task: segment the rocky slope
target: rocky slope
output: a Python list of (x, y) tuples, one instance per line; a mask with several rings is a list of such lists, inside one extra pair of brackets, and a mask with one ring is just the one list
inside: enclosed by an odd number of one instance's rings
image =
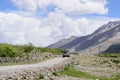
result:
[(66, 44), (71, 42), (73, 40), (77, 38), (78, 37), (73, 36), (69, 36), (71, 37), (65, 39), (61, 39), (61, 40), (53, 44), (48, 46), (48, 48), (58, 48)]
[[(119, 35), (120, 37), (120, 21), (115, 21), (113, 22), (109, 22), (109, 23), (104, 25), (98, 29), (93, 33), (89, 35), (85, 36), (79, 37), (75, 39), (70, 42), (68, 42), (68, 43), (61, 46), (55, 48), (69, 49), (68, 50), (80, 52), (93, 53), (100, 53), (104, 51), (109, 47), (114, 44), (119, 44), (120, 39)], [(55, 45), (54, 43), (52, 46)]]

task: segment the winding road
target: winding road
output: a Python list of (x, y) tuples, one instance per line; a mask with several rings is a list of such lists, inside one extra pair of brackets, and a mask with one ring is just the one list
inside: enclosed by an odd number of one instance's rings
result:
[[(46, 67), (51, 67), (57, 64), (59, 64), (63, 62), (67, 59), (69, 58), (55, 57), (57, 58), (50, 59), (39, 63), (31, 64), (19, 65), (5, 66), (0, 66), (0, 78), (4, 78), (3, 77), (11, 75), (15, 75), (17, 71), (18, 72), (22, 72), (24, 70), (32, 69), (36, 69)], [(0, 80), (1, 80), (2, 79), (0, 79)]]

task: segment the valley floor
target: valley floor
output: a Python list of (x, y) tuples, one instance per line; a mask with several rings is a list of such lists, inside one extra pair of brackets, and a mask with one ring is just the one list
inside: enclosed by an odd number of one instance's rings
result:
[[(58, 57), (44, 61), (39, 63), (33, 64), (20, 65), (6, 66), (0, 66), (0, 80), (11, 80), (12, 77), (12, 80), (16, 80), (15, 77), (15, 75), (19, 75), (17, 76), (17, 80), (20, 78), (19, 80), (51, 80), (51, 79), (56, 80), (120, 80), (120, 55), (116, 54), (110, 55), (101, 55), (95, 54), (97, 55), (89, 54), (78, 54), (74, 55), (72, 53), (70, 58), (66, 58)], [(39, 78), (41, 77), (40, 73), (44, 75), (45, 78), (43, 79)], [(56, 66), (61, 66), (57, 68), (59, 69), (58, 70), (54, 67)], [(46, 69), (48, 72), (50, 69), (50, 72), (45, 73)], [(9, 79), (5, 78), (8, 77)], [(68, 63), (65, 63), (66, 62)], [(63, 65), (65, 66), (62, 66)], [(35, 76), (37, 77), (34, 77)], [(38, 76), (38, 79), (37, 78)]]
[[(96, 80), (96, 79), (101, 80), (120, 80), (120, 55), (118, 54), (106, 55), (102, 54), (98, 55), (99, 54), (94, 55), (90, 54), (80, 54), (78, 55), (72, 55), (71, 59), (71, 63), (70, 64), (72, 67), (72, 69), (64, 70), (60, 72), (62, 75), (66, 75), (74, 77), (84, 78)], [(75, 74), (77, 75), (74, 75)]]

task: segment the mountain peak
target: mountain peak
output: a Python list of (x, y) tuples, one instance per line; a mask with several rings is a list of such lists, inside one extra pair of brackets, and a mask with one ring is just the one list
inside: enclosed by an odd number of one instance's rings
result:
[(113, 44), (114, 44), (114, 43), (110, 43), (114, 41), (116, 43), (117, 41), (117, 44), (119, 40), (120, 42), (120, 38), (118, 38), (120, 35), (120, 21), (112, 21), (102, 26), (93, 33), (90, 35), (79, 37), (74, 38), (74, 36), (72, 36), (66, 39), (62, 39), (62, 40), (52, 45), (53, 46), (57, 44), (60, 45), (55, 48), (69, 49), (68, 50), (74, 49), (72, 50), (80, 52), (82, 51), (86, 51), (86, 52), (88, 51), (89, 52), (91, 48), (91, 52), (94, 53), (99, 53), (98, 49), (100, 45), (101, 46), (104, 48), (101, 48), (101, 51), (103, 51)]
[(111, 21), (109, 22), (98, 29), (92, 34), (94, 34), (98, 35), (107, 31), (108, 31), (113, 28), (117, 26), (118, 25), (120, 25), (120, 21)]

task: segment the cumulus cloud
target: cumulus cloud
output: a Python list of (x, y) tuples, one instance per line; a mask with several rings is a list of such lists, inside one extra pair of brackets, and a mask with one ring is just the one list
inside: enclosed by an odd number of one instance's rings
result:
[[(107, 7), (106, 9), (107, 0), (11, 0), (14, 4), (20, 8), (18, 11), (13, 11), (5, 13), (6, 12), (0, 12), (0, 43), (20, 44), (23, 45), (23, 44), (32, 43), (36, 46), (41, 46), (43, 47), (60, 40), (61, 39), (71, 36), (81, 36), (89, 34), (93, 32), (102, 25), (112, 20), (117, 20), (119, 19), (107, 18), (101, 18), (99, 17), (89, 18), (82, 16), (78, 18), (74, 18), (74, 16), (79, 16), (82, 14), (94, 14), (92, 13), (99, 14), (106, 14), (108, 11)], [(41, 15), (42, 17), (45, 13), (46, 17), (40, 18)], [(51, 5), (53, 10), (49, 10), (49, 7), (51, 7)], [(40, 14), (40, 16), (36, 16), (35, 14)]]
[(76, 15), (85, 14), (89, 14), (93, 13), (100, 14), (105, 14), (109, 11), (108, 10), (106, 7), (107, 1), (105, 0), (12, 0), (14, 3), (22, 9), (27, 10), (33, 11), (37, 11), (39, 9), (45, 9), (46, 11), (47, 7), (48, 6), (53, 5), (57, 6), (55, 8), (59, 9), (64, 12), (68, 14)]
[(33, 18), (23, 17), (13, 13), (4, 13), (0, 12), (0, 25), (1, 23), (0, 28), (0, 42), (4, 43), (17, 44), (25, 44), (29, 42), (30, 42), (37, 46), (43, 46), (48, 44), (52, 42), (49, 42), (53, 40), (50, 38), (49, 37), (49, 36), (51, 32), (49, 28), (50, 27), (45, 27), (39, 28), (40, 23), (41, 25), (41, 20)]
[(36, 0), (13, 0), (11, 1), (15, 2), (16, 5), (20, 6), (21, 9), (26, 9), (32, 11), (36, 10), (37, 8), (36, 4)]
[(24, 17), (14, 13), (6, 13), (0, 12), (0, 43), (20, 44), (25, 44), (29, 42), (33, 43), (36, 46), (46, 46), (59, 40), (66, 37), (73, 36), (71, 35), (77, 36), (81, 36), (86, 35), (91, 33), (96, 29), (107, 22), (113, 20), (117, 20), (119, 19), (103, 18), (91, 18), (93, 19), (83, 17), (75, 19), (73, 19), (65, 15), (65, 14), (58, 10), (59, 11), (51, 12), (50, 12), (46, 18), (41, 19), (29, 17)]

